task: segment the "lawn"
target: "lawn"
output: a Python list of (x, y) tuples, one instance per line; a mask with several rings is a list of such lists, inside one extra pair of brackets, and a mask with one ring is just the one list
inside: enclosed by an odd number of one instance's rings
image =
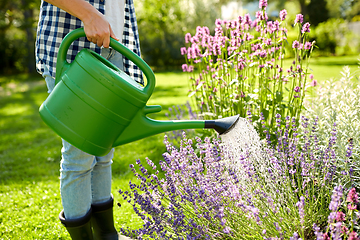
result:
[[(0, 230), (0, 239), (70, 239), (65, 230), (59, 222), (57, 216), (61, 209), (61, 201), (59, 193), (59, 168), (61, 139), (49, 129), (41, 120), (38, 113), (38, 108), (47, 96), (45, 83), (39, 76), (31, 77), (24, 75), (0, 77)], [(113, 191), (116, 203), (122, 207), (115, 207), (115, 221), (118, 228), (127, 226), (135, 227), (142, 223), (132, 212), (131, 206), (125, 202), (116, 191), (120, 189), (128, 189), (127, 182), (133, 178), (128, 166), (137, 159), (144, 160), (146, 156), (158, 163), (165, 148), (162, 142), (164, 134), (159, 134), (136, 142), (117, 147), (114, 159), (113, 170)], [(168, 72), (164, 73), (156, 73), (157, 83), (155, 90), (148, 103), (150, 105), (162, 105), (163, 112), (151, 116), (158, 119), (164, 119), (166, 110), (173, 105), (183, 104), (188, 100), (187, 95), (188, 84), (186, 74), (179, 72)], [(318, 58), (312, 59), (311, 68), (313, 74), (320, 84), (331, 77), (339, 77), (343, 65), (349, 65), (352, 70), (358, 69), (357, 56), (344, 57)]]

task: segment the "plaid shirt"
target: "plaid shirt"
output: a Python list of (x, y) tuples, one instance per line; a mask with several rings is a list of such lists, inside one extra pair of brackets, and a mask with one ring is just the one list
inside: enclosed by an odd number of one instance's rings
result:
[[(42, 74), (44, 71), (44, 64), (52, 75), (55, 79), (56, 71), (56, 64), (58, 49), (63, 38), (72, 30), (83, 27), (83, 23), (77, 18), (45, 1), (42, 1), (37, 31), (36, 46), (35, 45), (37, 71)], [(133, 0), (125, 0), (125, 10), (124, 29), (122, 43), (131, 50), (140, 56), (140, 46), (138, 34), (137, 24), (133, 2)], [(88, 48), (100, 54), (101, 48), (87, 40), (84, 36), (74, 41), (69, 48), (67, 58), (68, 62), (72, 62), (75, 58), (76, 54), (83, 48)], [(124, 58), (124, 71), (139, 83), (143, 84), (143, 80), (142, 73), (138, 67), (125, 57)], [(86, 0), (96, 8), (100, 13), (105, 14), (105, 0)]]

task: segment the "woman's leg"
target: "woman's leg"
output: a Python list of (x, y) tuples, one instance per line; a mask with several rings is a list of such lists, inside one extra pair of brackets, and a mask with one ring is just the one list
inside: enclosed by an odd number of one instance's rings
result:
[(88, 213), (91, 207), (92, 199), (92, 187), (91, 185), (92, 171), (96, 163), (95, 157), (82, 151), (63, 140), (62, 156), (60, 173), (60, 186), (62, 203), (64, 210), (65, 219), (73, 219), (82, 217)]
[(94, 167), (93, 168), (91, 180), (92, 190), (92, 204), (101, 203), (108, 201), (111, 197), (111, 167), (114, 150), (113, 148), (107, 155), (100, 157), (95, 157), (95, 161), (96, 163)]

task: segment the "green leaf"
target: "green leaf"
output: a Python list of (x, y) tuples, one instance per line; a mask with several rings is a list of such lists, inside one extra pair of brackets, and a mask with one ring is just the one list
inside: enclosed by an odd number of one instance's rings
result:
[(265, 109), (263, 109), (262, 112), (265, 119), (268, 119), (269, 115), (269, 110)]
[(283, 99), (283, 93), (279, 91), (276, 91), (275, 96), (275, 101), (276, 103), (280, 103)]

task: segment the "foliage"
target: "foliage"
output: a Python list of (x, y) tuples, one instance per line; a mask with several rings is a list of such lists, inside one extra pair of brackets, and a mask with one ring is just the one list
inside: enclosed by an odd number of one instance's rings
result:
[[(338, 172), (349, 170), (345, 168), (347, 163), (354, 173), (355, 185), (360, 191), (360, 108), (359, 110), (360, 102), (360, 69), (352, 74), (351, 73), (348, 67), (344, 67), (341, 79), (333, 78), (320, 84), (316, 92), (316, 95), (308, 99), (305, 104), (306, 108), (305, 114), (312, 117), (317, 116), (319, 117), (319, 124), (326, 128), (331, 126), (336, 122), (338, 130), (336, 146), (339, 155), (353, 154), (350, 163), (339, 161)], [(352, 146), (351, 152), (347, 152), (350, 142)]]
[(225, 2), (224, 0), (220, 1), (214, 0), (209, 1), (199, 0), (187, 0), (179, 1), (171, 0), (167, 1), (149, 0), (134, 1), (135, 3), (142, 54), (144, 59), (149, 65), (158, 70), (176, 68), (180, 66), (184, 61), (178, 50), (184, 44), (183, 35), (190, 29), (194, 29), (196, 23), (206, 25), (214, 21), (218, 13), (219, 6)]
[[(180, 50), (185, 56), (187, 63), (183, 65), (183, 70), (190, 73), (191, 92), (189, 96), (193, 97), (197, 110), (204, 119), (213, 118), (220, 118), (238, 114), (245, 118), (250, 111), (259, 128), (263, 125), (269, 129), (270, 133), (274, 134), (275, 118), (276, 114), (293, 116), (298, 122), (305, 93), (305, 86), (309, 78), (308, 68), (310, 56), (314, 45), (308, 41), (309, 23), (302, 24), (304, 19), (300, 13), (294, 21), (298, 31), (298, 37), (292, 44), (292, 49), (295, 53), (293, 64), (288, 70), (284, 69), (285, 44), (287, 37), (287, 30), (284, 25), (287, 10), (282, 10), (280, 14), (280, 21), (267, 21), (266, 8), (266, 1), (260, 1), (261, 10), (256, 13), (257, 17), (253, 22), (248, 14), (233, 21), (216, 20), (215, 36), (210, 35), (208, 27), (197, 27), (197, 33), (193, 36), (189, 33), (184, 36), (189, 48), (184, 47)], [(259, 119), (262, 113), (264, 119)]]
[(311, 0), (309, 4), (307, 6), (307, 11), (309, 22), (310, 22), (312, 26), (317, 26), (319, 23), (327, 21), (329, 18), (329, 11), (326, 5), (326, 0)]
[(35, 72), (34, 46), (35, 38), (36, 16), (40, 3), (39, 1), (31, 0), (22, 0), (8, 1), (0, 0), (0, 54), (2, 57), (0, 60), (0, 73), (27, 72)]
[[(144, 220), (144, 226), (138, 230), (122, 229), (123, 234), (140, 239), (175, 239), (242, 239), (311, 239), (315, 236), (312, 228), (314, 223), (322, 227), (327, 224), (330, 208), (332, 190), (338, 184), (351, 179), (351, 173), (347, 172), (335, 178), (337, 165), (335, 149), (336, 129), (332, 129), (327, 140), (318, 135), (318, 125), (315, 118), (313, 124), (306, 118), (302, 118), (301, 127), (297, 127), (294, 119), (286, 118), (286, 127), (285, 131), (278, 128), (278, 141), (275, 147), (262, 142), (255, 131), (245, 119), (235, 127), (233, 137), (237, 140), (227, 142), (224, 138), (222, 145), (218, 139), (207, 138), (203, 141), (198, 137), (195, 142), (184, 135), (179, 148), (175, 148), (165, 139), (167, 151), (164, 155), (164, 161), (159, 164), (166, 175), (162, 178), (158, 176), (158, 172), (150, 173), (139, 159), (136, 162), (140, 171), (133, 165), (129, 165), (139, 182), (129, 182), (130, 191), (118, 191), (133, 206), (134, 212)], [(147, 164), (155, 171), (156, 165), (147, 157)], [(293, 137), (288, 136), (290, 131), (294, 131)], [(276, 125), (281, 126), (280, 116)], [(337, 156), (345, 159), (349, 156)]]
[(329, 53), (334, 54), (355, 54), (359, 52), (360, 46), (360, 37), (355, 35), (349, 30), (345, 21), (341, 19), (329, 19), (328, 21), (321, 23), (315, 28), (313, 30), (310, 34), (310, 38), (316, 40), (316, 44), (320, 53), (325, 54)]
[(360, 219), (360, 215), (359, 208), (360, 207), (358, 194), (355, 188), (352, 188), (348, 191), (347, 196), (344, 194), (344, 190), (343, 186), (339, 185), (334, 188), (329, 207), (331, 211), (328, 218), (328, 225), (324, 228), (325, 232), (321, 232), (321, 228), (314, 224), (314, 229), (317, 239), (329, 240), (342, 239), (354, 240), (358, 240), (360, 236), (359, 234), (360, 230), (358, 223), (358, 219)]

